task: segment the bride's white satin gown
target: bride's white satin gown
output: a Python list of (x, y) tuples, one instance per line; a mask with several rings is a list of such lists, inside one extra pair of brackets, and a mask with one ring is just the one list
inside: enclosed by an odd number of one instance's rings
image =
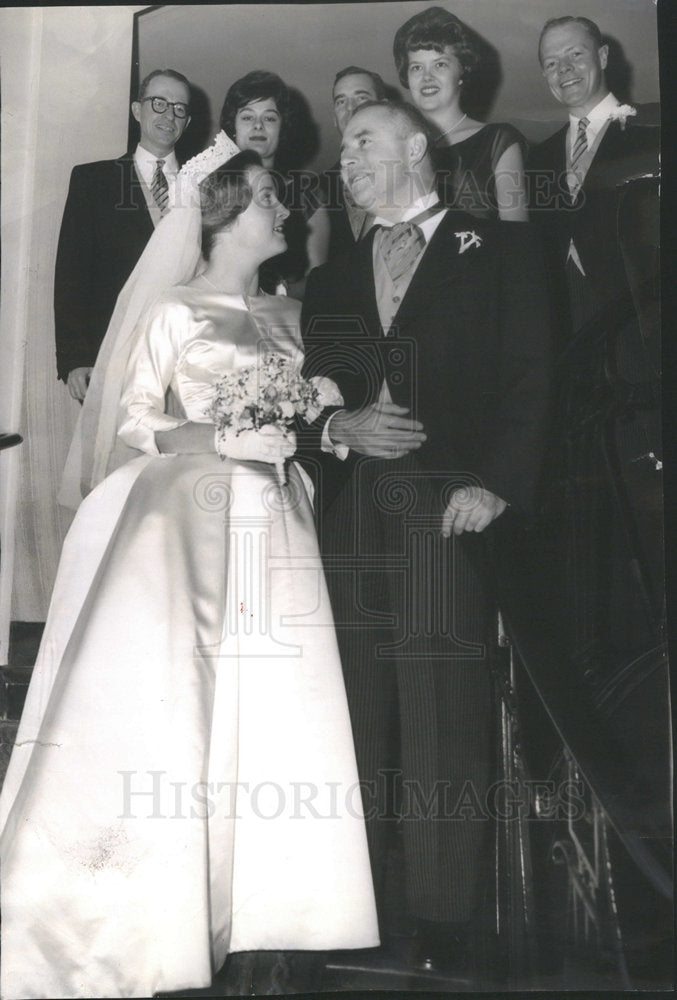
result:
[(112, 473), (82, 504), (65, 545), (41, 648), (1, 799), (2, 997), (12, 998), (152, 996), (154, 992), (207, 986), (229, 951), (268, 949), (332, 949), (369, 947), (378, 944), (376, 916), (349, 718), (332, 620), (306, 487), (297, 467), (289, 465), (286, 496), (279, 494), (273, 465), (220, 460), (216, 455), (157, 456), (153, 432), (182, 422), (164, 413), (168, 387), (186, 417), (203, 422), (216, 376), (254, 362), (263, 346), (299, 356), (297, 303), (277, 297), (238, 298), (180, 287), (155, 309), (130, 364), (119, 429), (124, 440), (147, 453)]

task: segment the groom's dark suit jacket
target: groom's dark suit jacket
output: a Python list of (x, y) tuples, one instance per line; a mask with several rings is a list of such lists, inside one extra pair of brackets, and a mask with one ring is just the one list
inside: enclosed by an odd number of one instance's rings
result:
[[(346, 254), (313, 271), (308, 279), (302, 315), (308, 374), (321, 373), (336, 378), (349, 410), (377, 401), (385, 376), (394, 402), (409, 407), (412, 416), (422, 421), (428, 439), (415, 455), (422, 468), (432, 471), (465, 471), (477, 476), (487, 488), (518, 509), (530, 509), (544, 441), (550, 363), (549, 320), (540, 243), (529, 225), (481, 221), (464, 213), (449, 211), (429, 242), (387, 336), (381, 328), (375, 296), (372, 258), (373, 232)], [(349, 474), (355, 455), (345, 463), (329, 462), (326, 466), (342, 479)]]
[[(335, 379), (350, 411), (377, 401), (385, 378), (393, 399), (423, 423), (428, 441), (411, 457), (392, 460), (318, 456), (322, 417), (307, 436), (315, 456), (321, 516), (319, 532), (336, 622), (361, 779), (379, 789), (381, 776), (394, 766), (427, 797), (448, 786), (451, 803), (469, 781), (481, 801), (492, 778), (491, 693), (487, 656), (495, 623), (483, 580), (481, 535), (446, 541), (439, 535), (447, 488), (477, 481), (518, 509), (530, 509), (547, 423), (550, 352), (549, 319), (540, 246), (527, 224), (490, 222), (449, 210), (432, 236), (387, 335), (380, 326), (373, 274), (373, 235), (309, 275), (302, 314), (308, 373)], [(486, 873), (486, 822), (427, 822), (403, 823), (405, 884), (409, 914), (420, 919), (469, 921)], [(381, 920), (387, 920), (388, 824), (374, 817), (367, 824)], [(424, 535), (425, 566), (410, 555), (420, 525)], [(385, 791), (377, 815), (384, 817), (388, 809)], [(419, 629), (414, 623), (432, 619), (438, 624)]]
[(133, 162), (133, 154), (127, 153), (119, 158), (78, 165), (73, 169), (59, 239), (56, 263), (54, 299), (57, 369), (59, 378), (66, 379), (69, 371), (77, 367), (93, 366), (120, 291), (133, 269), (153, 231), (153, 225)]

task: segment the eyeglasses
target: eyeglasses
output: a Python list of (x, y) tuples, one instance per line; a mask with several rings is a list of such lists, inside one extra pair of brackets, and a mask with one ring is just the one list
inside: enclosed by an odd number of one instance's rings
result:
[(149, 96), (141, 99), (141, 102), (150, 101), (152, 109), (155, 113), (161, 114), (165, 112), (168, 107), (172, 107), (174, 116), (179, 119), (183, 119), (187, 117), (189, 109), (187, 104), (180, 102), (171, 102), (159, 96)]

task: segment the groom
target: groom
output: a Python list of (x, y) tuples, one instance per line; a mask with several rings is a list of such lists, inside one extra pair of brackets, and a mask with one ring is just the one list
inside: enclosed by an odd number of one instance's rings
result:
[[(541, 455), (546, 418), (549, 356), (547, 314), (539, 251), (528, 225), (485, 222), (444, 208), (437, 199), (424, 119), (408, 105), (369, 101), (357, 109), (344, 129), (341, 169), (355, 203), (377, 218), (373, 232), (353, 249), (310, 274), (303, 310), (308, 375), (328, 375), (338, 383), (346, 405), (310, 428), (318, 469), (318, 503), (325, 506), (320, 536), (340, 644), (366, 812), (382, 939), (417, 927), (415, 965), (424, 969), (458, 969), (464, 965), (473, 921), (490, 866), (487, 790), (492, 780), (492, 694), (488, 661), (495, 619), (485, 580), (484, 533), (491, 534), (493, 522), (529, 509)], [(395, 918), (404, 911), (408, 918), (406, 929)]]

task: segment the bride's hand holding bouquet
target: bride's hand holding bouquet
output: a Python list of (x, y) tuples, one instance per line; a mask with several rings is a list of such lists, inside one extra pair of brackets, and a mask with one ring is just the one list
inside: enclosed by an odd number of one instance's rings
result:
[(291, 359), (278, 352), (270, 351), (258, 363), (227, 374), (215, 383), (213, 400), (208, 413), (215, 426), (215, 441), (217, 453), (223, 458), (275, 463), (280, 485), (284, 485), (284, 461), (292, 457), (296, 450), (296, 436), (292, 428), (295, 418), (300, 417), (310, 424), (317, 418), (326, 406), (341, 405), (343, 401), (337, 386), (330, 379), (317, 377), (304, 379)]

